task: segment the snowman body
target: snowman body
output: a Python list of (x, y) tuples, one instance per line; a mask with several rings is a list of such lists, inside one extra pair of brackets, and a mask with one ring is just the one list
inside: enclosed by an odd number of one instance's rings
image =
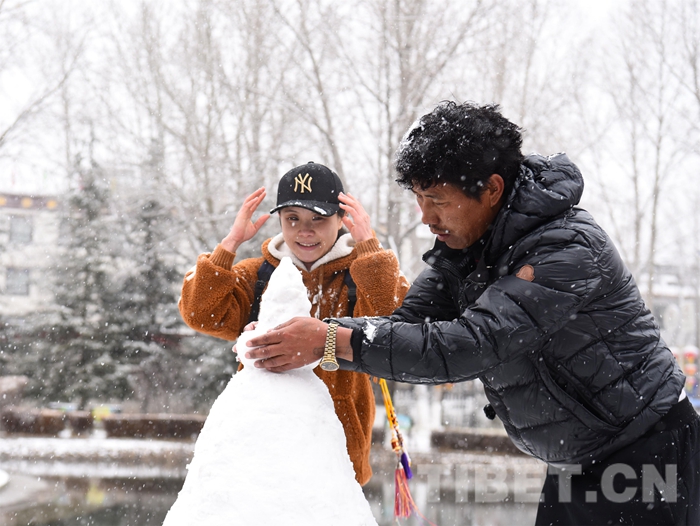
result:
[(350, 526), (377, 526), (355, 474), (347, 451), (343, 428), (335, 412), (333, 402), (325, 385), (313, 371), (314, 364), (280, 374), (257, 368), (243, 356), (248, 340), (293, 317), (309, 315), (310, 305), (301, 276), (289, 258), (284, 258), (271, 277), (261, 303), (258, 327), (239, 336), (237, 346), (244, 368), (235, 375), (213, 405), (198, 439), (183, 487), (163, 526), (219, 525)]

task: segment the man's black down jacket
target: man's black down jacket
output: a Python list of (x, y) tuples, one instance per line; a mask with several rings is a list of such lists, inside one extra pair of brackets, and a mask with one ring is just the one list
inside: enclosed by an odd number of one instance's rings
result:
[(343, 367), (398, 381), (414, 383), (442, 383), (481, 379), (489, 400), (514, 443), (524, 452), (552, 464), (588, 463), (602, 458), (646, 433), (678, 400), (685, 380), (673, 356), (660, 337), (660, 331), (611, 240), (586, 211), (576, 208), (584, 187), (581, 173), (564, 154), (551, 157), (531, 156), (525, 159), (517, 185), (495, 220), (481, 258), (471, 273), (460, 272), (465, 253), (449, 249), (440, 242), (424, 257), (430, 267), (417, 278), (403, 304), (390, 318), (338, 319), (343, 326), (363, 331), (361, 348), (356, 345), (354, 362), (343, 362)]

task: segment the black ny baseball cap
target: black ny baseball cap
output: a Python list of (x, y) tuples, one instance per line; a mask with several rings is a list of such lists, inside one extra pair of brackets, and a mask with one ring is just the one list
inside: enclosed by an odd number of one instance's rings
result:
[(277, 205), (269, 212), (274, 213), (285, 207), (296, 206), (306, 208), (324, 216), (330, 216), (340, 211), (338, 194), (343, 191), (343, 185), (338, 175), (326, 166), (312, 162), (294, 168), (286, 173), (281, 179), (278, 185)]

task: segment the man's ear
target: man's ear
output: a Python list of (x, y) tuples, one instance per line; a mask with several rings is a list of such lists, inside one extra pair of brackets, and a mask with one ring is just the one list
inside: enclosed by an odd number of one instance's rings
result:
[(504, 189), (505, 184), (503, 178), (498, 174), (493, 173), (489, 178), (487, 182), (487, 189), (489, 204), (493, 207), (501, 203), (503, 197)]

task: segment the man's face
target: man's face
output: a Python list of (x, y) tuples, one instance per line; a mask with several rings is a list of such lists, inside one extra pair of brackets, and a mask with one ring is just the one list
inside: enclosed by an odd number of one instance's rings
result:
[(422, 212), (422, 222), (430, 227), (431, 232), (452, 249), (463, 249), (472, 245), (485, 233), (495, 217), (501, 205), (500, 201), (503, 191), (503, 183), (501, 177), (497, 175), (492, 175), (484, 192), (479, 199), (466, 196), (461, 190), (450, 184), (437, 185), (424, 189), (417, 185), (412, 188)]

